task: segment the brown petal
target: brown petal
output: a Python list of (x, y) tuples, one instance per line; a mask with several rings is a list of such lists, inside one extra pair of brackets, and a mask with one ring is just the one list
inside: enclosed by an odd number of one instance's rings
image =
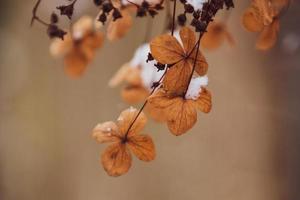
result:
[(166, 108), (173, 104), (172, 97), (171, 98), (168, 94), (164, 89), (161, 88), (157, 90), (148, 98), (148, 104), (152, 106), (151, 107), (158, 109)]
[(115, 21), (111, 21), (108, 26), (107, 29), (107, 37), (110, 41), (114, 41), (119, 39), (125, 36), (131, 27), (132, 25), (132, 18), (127, 10), (121, 10), (121, 12), (122, 18), (120, 18)]
[(131, 67), (129, 63), (125, 63), (125, 64), (121, 66), (121, 67), (110, 80), (109, 82), (109, 86), (111, 87), (115, 87), (117, 86), (125, 80), (127, 75), (130, 74)]
[(201, 46), (206, 49), (211, 50), (215, 49), (219, 47), (220, 47), (224, 40), (224, 35), (225, 28), (223, 23), (211, 22), (208, 27), (207, 29), (207, 33), (204, 34), (201, 40)]
[(146, 135), (136, 135), (128, 138), (128, 143), (127, 143), (129, 148), (140, 160), (145, 161), (150, 161), (154, 160), (156, 154), (155, 151), (155, 147), (153, 142), (150, 136)]
[(166, 115), (164, 111), (164, 109), (160, 108), (159, 108), (155, 106), (151, 103), (148, 103), (145, 109), (146, 110), (146, 114), (148, 114), (151, 118), (157, 122), (166, 122), (167, 118), (166, 120)]
[(183, 44), (184, 49), (186, 53), (187, 54), (191, 52), (196, 43), (196, 37), (194, 31), (193, 32), (190, 28), (186, 27), (183, 27), (180, 31), (179, 33), (180, 35), (181, 40)]
[(83, 46), (87, 46), (93, 49), (97, 49), (101, 47), (103, 45), (104, 37), (102, 32), (96, 32), (94, 33), (93, 33), (88, 36), (84, 39), (82, 43)]
[(253, 0), (253, 4), (252, 2), (253, 7), (257, 9), (260, 16), (264, 25), (270, 25), (268, 24), (272, 23), (274, 15), (274, 11), (271, 5), (270, 0)]
[[(196, 71), (198, 75), (203, 76), (206, 74), (207, 74), (208, 68), (208, 64), (204, 56), (199, 49), (198, 54), (195, 68), (195, 72)], [(191, 70), (193, 66), (195, 61), (194, 62), (196, 51), (195, 53), (191, 55), (191, 56), (188, 60), (189, 64), (191, 68)]]
[(72, 29), (73, 36), (75, 39), (79, 39), (83, 38), (87, 35), (91, 33), (93, 29), (93, 21), (92, 17), (88, 16), (82, 16), (78, 21), (73, 24)]
[(70, 76), (75, 78), (81, 76), (84, 72), (89, 62), (89, 61), (86, 57), (81, 51), (77, 49), (73, 49), (70, 53), (66, 55), (64, 60), (65, 72)]
[(172, 35), (164, 34), (166, 35), (162, 35), (158, 36), (151, 41), (150, 46), (152, 56), (159, 62), (165, 64), (172, 64), (177, 62), (182, 59), (183, 54), (184, 56), (184, 51), (180, 44), (175, 37), (171, 36)]
[(248, 31), (253, 32), (259, 32), (263, 29), (264, 25), (258, 12), (258, 10), (253, 7), (249, 7), (244, 13), (242, 20), (243, 25)]
[(118, 123), (117, 123), (119, 130), (120, 134), (124, 136), (127, 132), (130, 126), (131, 126), (130, 131), (129, 129), (128, 136), (139, 134), (144, 127), (147, 121), (147, 119), (144, 113), (142, 112), (138, 117), (135, 122), (132, 126), (131, 125), (134, 120), (136, 117), (139, 111), (136, 109), (131, 107), (131, 108), (124, 110), (120, 115), (118, 119)]
[(124, 88), (123, 87), (121, 94), (123, 100), (128, 103), (133, 104), (139, 103), (146, 100), (149, 95), (149, 91), (145, 88), (141, 86), (128, 86)]
[(182, 94), (184, 93), (188, 85), (189, 80), (192, 72), (192, 69), (188, 62), (187, 62), (184, 60), (183, 60), (170, 68), (166, 74), (163, 81), (163, 87), (168, 93), (181, 95)]
[(64, 36), (64, 40), (58, 39), (59, 38), (54, 39), (50, 45), (50, 54), (55, 57), (62, 57), (64, 56), (72, 49), (73, 45), (73, 41), (71, 37), (70, 33), (68, 33)]
[(207, 89), (203, 88), (202, 89), (202, 90), (200, 94), (200, 96), (195, 102), (194, 100), (196, 108), (205, 113), (209, 113), (212, 107), (211, 94)]
[(112, 121), (108, 121), (97, 125), (93, 130), (92, 136), (96, 141), (100, 143), (113, 142), (120, 141), (120, 138), (118, 133), (118, 129), (117, 125), (113, 122)]
[(273, 47), (275, 44), (276, 43), (279, 29), (279, 21), (277, 18), (276, 21), (275, 19), (271, 25), (265, 27), (261, 33), (258, 39), (256, 44), (256, 48), (260, 50), (267, 50)]
[(129, 151), (126, 147), (125, 144), (120, 143), (116, 143), (107, 147), (105, 151), (103, 153), (101, 159), (102, 164), (106, 172), (111, 176), (119, 176), (124, 174), (128, 171), (131, 166), (132, 159)]
[(168, 113), (168, 119), (167, 123), (168, 127), (171, 132), (172, 133), (177, 136), (181, 135), (185, 133), (193, 127), (197, 120), (197, 113), (195, 108), (194, 107), (193, 103), (192, 103), (188, 100), (183, 100), (182, 98), (178, 97), (171, 100), (174, 102), (167, 108), (166, 113)]

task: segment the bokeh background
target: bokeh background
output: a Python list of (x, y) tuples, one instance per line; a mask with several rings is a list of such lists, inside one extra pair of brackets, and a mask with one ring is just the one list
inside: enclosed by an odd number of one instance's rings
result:
[[(139, 19), (124, 40), (113, 43), (106, 42), (84, 76), (77, 80), (71, 79), (64, 74), (61, 61), (52, 59), (49, 53), (49, 41), (42, 26), (36, 24), (33, 28), (29, 28), (33, 0), (11, 0), (1, 2), (0, 15), (0, 144), (0, 200), (116, 200), (120, 199), (137, 200), (169, 199), (174, 200), (188, 199), (193, 200), (295, 200), (300, 199), (300, 77), (300, 3), (296, 0), (282, 17), (280, 36), (277, 46), (268, 52), (261, 52), (254, 49), (255, 35), (246, 32), (241, 26), (240, 19), (243, 11), (250, 1), (236, 1), (236, 8), (232, 11), (228, 24), (237, 44), (234, 48), (225, 44), (217, 51), (205, 52), (210, 66), (209, 76), (210, 82), (209, 88), (213, 94), (213, 111), (207, 115), (200, 114), (197, 125), (187, 134), (180, 137), (172, 136), (164, 125), (150, 122), (145, 130), (152, 135), (156, 144), (157, 156), (156, 160), (150, 163), (144, 163), (134, 159), (133, 165), (129, 173), (118, 178), (109, 177), (99, 164), (99, 157), (105, 146), (97, 144), (91, 137), (91, 129), (99, 122), (118, 118), (120, 111), (129, 106), (121, 101), (119, 89), (109, 89), (107, 82), (123, 63), (131, 59), (135, 50), (144, 38), (146, 21)], [(95, 16), (97, 12), (91, 1), (79, 1), (77, 5), (75, 19), (84, 13)], [(44, 0), (39, 11), (40, 16), (47, 18), (57, 5), (65, 2), (57, 0)], [(155, 21), (152, 36), (161, 32), (164, 16), (160, 15)]]

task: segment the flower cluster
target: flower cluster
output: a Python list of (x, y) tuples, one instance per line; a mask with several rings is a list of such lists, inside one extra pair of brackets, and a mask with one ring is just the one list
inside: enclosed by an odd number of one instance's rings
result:
[(290, 4), (290, 0), (253, 0), (251, 4), (244, 13), (243, 18), (243, 24), (246, 29), (251, 32), (260, 32), (258, 39), (256, 43), (256, 48), (262, 50), (267, 50), (273, 47), (277, 40), (279, 29), (279, 21), (280, 15), (285, 8)]
[[(50, 53), (56, 57), (63, 57), (65, 73), (72, 77), (80, 77), (94, 58), (96, 52), (102, 45), (106, 37), (110, 42), (123, 38), (134, 24), (133, 15), (139, 17), (156, 16), (161, 10), (166, 10), (165, 28), (162, 34), (150, 40), (146, 39), (143, 44), (139, 46), (131, 60), (123, 65), (109, 81), (110, 87), (115, 87), (123, 83), (121, 94), (123, 100), (130, 104), (143, 103), (139, 110), (131, 107), (122, 112), (116, 122), (110, 121), (98, 124), (92, 131), (93, 138), (99, 143), (110, 143), (101, 155), (101, 163), (106, 172), (111, 176), (119, 176), (127, 173), (131, 166), (132, 160), (132, 154), (142, 161), (153, 161), (156, 155), (154, 144), (150, 136), (140, 134), (145, 126), (147, 121), (146, 114), (156, 121), (165, 123), (172, 134), (178, 136), (186, 133), (194, 127), (198, 118), (198, 110), (205, 114), (210, 112), (212, 108), (212, 95), (208, 88), (208, 71), (209, 65), (200, 48), (211, 50), (217, 48), (226, 41), (233, 46), (235, 41), (226, 24), (226, 19), (215, 20), (215, 16), (220, 10), (234, 8), (233, 0), (181, 0), (179, 5), (183, 7), (183, 12), (178, 14), (178, 0), (93, 0), (99, 11), (98, 15), (94, 18), (87, 16), (82, 16), (66, 30), (58, 27), (59, 17), (54, 11), (50, 17), (50, 22), (46, 22), (38, 17), (37, 10), (42, 0), (37, 0), (33, 10), (32, 24), (36, 21), (45, 26), (48, 34), (52, 40), (50, 47)], [(279, 18), (291, 0), (253, 0), (250, 6), (243, 15), (243, 24), (248, 31), (261, 33), (255, 46), (259, 49), (266, 50), (275, 45), (279, 29)], [(62, 5), (57, 7), (61, 15), (72, 20), (75, 6), (77, 0), (72, 0), (66, 5)], [(151, 28), (147, 27), (146, 36), (151, 35)]]

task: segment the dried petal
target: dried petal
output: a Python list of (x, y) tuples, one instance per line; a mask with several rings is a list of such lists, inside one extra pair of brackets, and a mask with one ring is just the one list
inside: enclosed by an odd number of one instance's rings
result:
[(196, 110), (191, 102), (191, 100), (185, 100), (179, 97), (172, 99), (172, 104), (167, 108), (166, 113), (168, 113), (168, 119), (167, 123), (168, 127), (171, 132), (172, 133), (177, 136), (181, 135), (185, 133), (193, 127), (197, 120), (197, 114)]
[(64, 60), (65, 72), (70, 76), (76, 78), (82, 75), (84, 72), (89, 62), (89, 61), (86, 57), (81, 51), (76, 48), (77, 49), (74, 49), (65, 56)]
[(262, 19), (261, 21), (260, 16), (257, 9), (256, 9), (252, 6), (253, 7), (249, 7), (244, 13), (242, 20), (243, 25), (248, 31), (253, 32), (259, 32), (263, 29), (264, 25)]
[(131, 166), (132, 159), (129, 151), (123, 143), (118, 143), (108, 146), (106, 149), (103, 153), (101, 158), (101, 162), (106, 172), (111, 176), (119, 176), (124, 174), (128, 171)]
[(155, 60), (161, 63), (166, 64), (172, 64), (177, 62), (182, 59), (183, 55), (184, 55), (184, 51), (180, 44), (175, 37), (174, 37), (170, 35), (166, 34), (157, 37), (152, 40), (150, 44), (151, 53)]
[(64, 40), (59, 39), (57, 38), (53, 39), (53, 40), (50, 46), (50, 54), (55, 57), (62, 57), (66, 54), (71, 50), (73, 46), (73, 42), (70, 34), (68, 33), (64, 36)]
[(166, 117), (166, 113), (165, 115), (164, 109), (158, 108), (153, 105), (154, 104), (148, 103), (145, 109), (147, 114), (149, 114), (150, 117), (157, 122), (166, 122), (167, 118)]
[(194, 100), (195, 106), (196, 108), (205, 113), (209, 113), (212, 107), (211, 94), (207, 89), (204, 88), (203, 87), (199, 98), (195, 101)]
[(190, 28), (186, 27), (185, 27), (181, 29), (179, 33), (180, 35), (181, 40), (183, 44), (184, 49), (187, 54), (191, 52), (194, 47), (196, 43), (196, 39), (195, 34)]
[(129, 148), (140, 160), (145, 161), (151, 161), (155, 159), (155, 147), (153, 142), (150, 136), (146, 135), (135, 135), (133, 136), (128, 138), (128, 143), (127, 143)]
[(97, 125), (93, 130), (92, 136), (96, 141), (100, 143), (113, 142), (120, 141), (120, 138), (118, 133), (118, 129), (117, 125), (113, 122), (112, 121), (108, 121)]
[(147, 119), (144, 113), (142, 112), (138, 117), (133, 125), (131, 126), (131, 125), (134, 120), (136, 117), (138, 113), (138, 110), (134, 108), (131, 107), (131, 108), (124, 110), (120, 115), (118, 119), (118, 126), (120, 134), (124, 136), (127, 132), (130, 126), (131, 127), (128, 133), (128, 135), (129, 137), (133, 135), (139, 134), (144, 127), (147, 121)]
[(92, 49), (94, 50), (99, 48), (103, 45), (104, 37), (102, 32), (94, 32), (96, 33), (92, 33), (85, 38), (84, 39), (82, 42), (84, 44), (82, 44), (83, 46), (87, 46)]
[(146, 100), (149, 95), (149, 91), (145, 88), (141, 86), (128, 86), (122, 89), (121, 95), (123, 100), (128, 103), (133, 104), (139, 103)]
[[(204, 56), (199, 49), (198, 54), (195, 68), (195, 72), (196, 71), (198, 75), (203, 76), (206, 74), (207, 74), (208, 68), (208, 64)], [(196, 51), (194, 52), (188, 60), (189, 64), (191, 67), (192, 68), (194, 64), (196, 55)]]
[(273, 47), (275, 44), (276, 43), (279, 29), (279, 21), (277, 18), (276, 21), (275, 19), (271, 25), (265, 27), (261, 33), (258, 39), (256, 44), (256, 48), (260, 50), (267, 50)]
[(111, 21), (107, 29), (107, 36), (109, 40), (114, 41), (119, 39), (123, 37), (128, 32), (132, 25), (132, 18), (127, 10), (121, 10), (122, 18), (120, 18), (115, 21)]
[(170, 68), (166, 74), (163, 81), (163, 88), (170, 93), (180, 95), (184, 93), (188, 85), (190, 77), (192, 72), (192, 68), (189, 63), (184, 60), (183, 60)]
[(227, 30), (227, 28), (225, 24), (220, 22), (212, 22), (208, 27), (207, 32), (203, 37), (201, 41), (201, 46), (204, 48), (209, 50), (213, 50), (221, 46), (225, 39), (229, 42), (230, 45), (234, 45), (234, 40), (232, 36)]
[(109, 85), (111, 87), (115, 87), (121, 83), (125, 80), (127, 75), (130, 74), (131, 67), (129, 63), (125, 63), (125, 64), (121, 66), (121, 67), (111, 79), (110, 78)]
[(83, 16), (76, 22), (75, 22), (72, 28), (73, 37), (76, 39), (81, 39), (85, 37), (86, 35), (90, 34), (93, 30), (93, 23), (94, 23), (93, 19), (89, 16)]

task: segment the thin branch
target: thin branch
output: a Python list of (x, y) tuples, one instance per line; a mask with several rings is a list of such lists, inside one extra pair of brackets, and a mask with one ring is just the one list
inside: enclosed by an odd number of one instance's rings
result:
[(40, 4), (42, 0), (37, 0), (37, 1), (33, 8), (32, 12), (32, 16), (30, 26), (33, 26), (35, 20), (46, 26), (48, 26), (50, 25), (46, 22), (42, 20), (37, 16), (37, 12)]
[(174, 0), (173, 12), (172, 21), (172, 28), (171, 35), (173, 36), (174, 35), (175, 23), (176, 8), (176, 4), (177, 0)]
[[(138, 113), (134, 119), (131, 123), (125, 135), (124, 140), (125, 142), (127, 139), (127, 135), (128, 137), (129, 132), (136, 121), (144, 109), (148, 102), (148, 98), (144, 103), (140, 109)], [(166, 68), (164, 73), (159, 80), (157, 86), (153, 87), (152, 91), (151, 92), (148, 97), (150, 97), (160, 85), (162, 80), (163, 79), (165, 75), (168, 70), (167, 68)]]

